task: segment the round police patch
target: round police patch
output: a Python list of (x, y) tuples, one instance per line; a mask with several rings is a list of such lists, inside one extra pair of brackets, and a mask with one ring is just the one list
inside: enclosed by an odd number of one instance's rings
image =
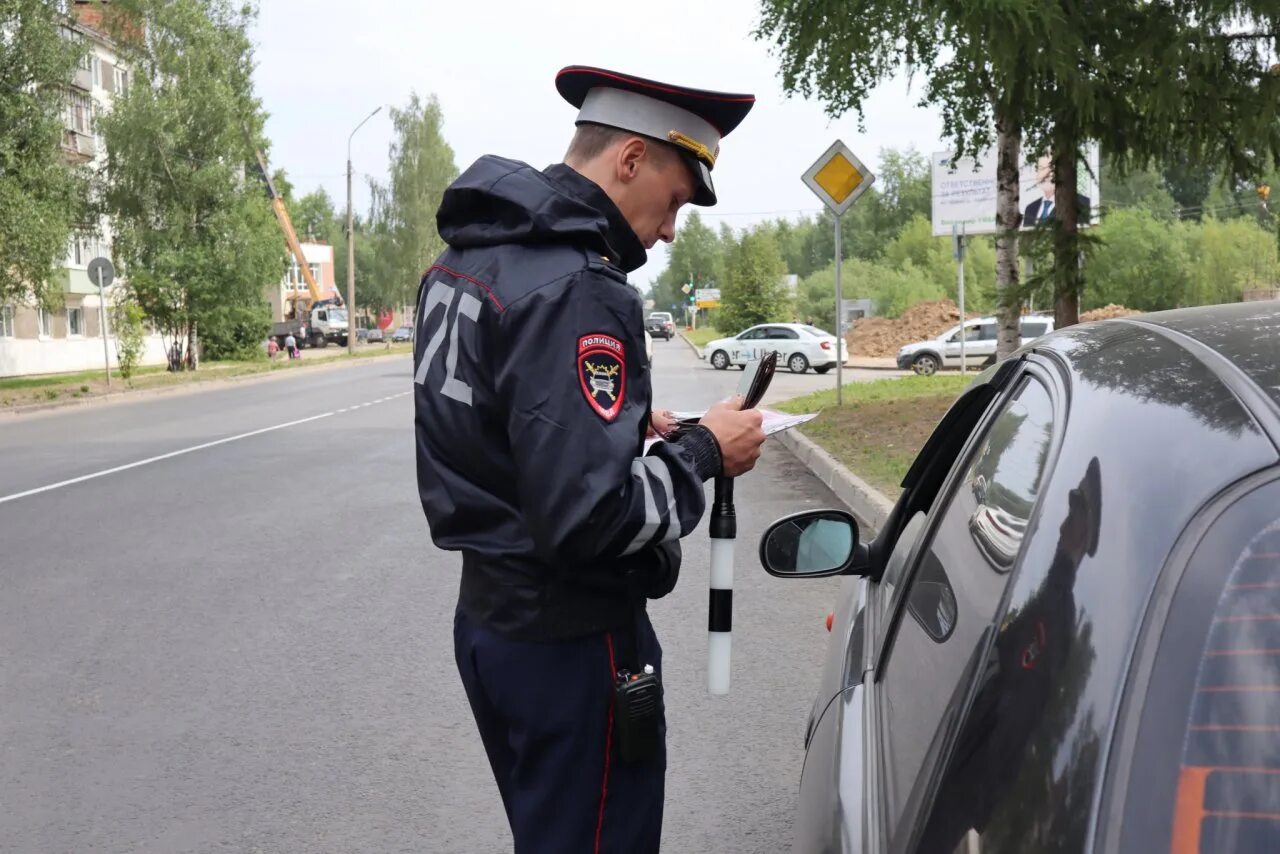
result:
[(583, 393), (593, 410), (608, 423), (615, 420), (623, 406), (625, 387), (625, 351), (620, 341), (613, 337), (599, 333), (582, 336), (579, 340), (577, 362), (578, 376)]

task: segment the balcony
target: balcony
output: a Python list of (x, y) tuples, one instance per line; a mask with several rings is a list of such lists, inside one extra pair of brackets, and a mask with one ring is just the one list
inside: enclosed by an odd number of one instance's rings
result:
[(77, 67), (72, 76), (72, 86), (91, 93), (93, 86), (91, 70), (85, 68)]
[(90, 162), (96, 157), (97, 152), (96, 139), (91, 135), (82, 133), (72, 129), (65, 129), (64, 134), (62, 148), (70, 163), (79, 164)]

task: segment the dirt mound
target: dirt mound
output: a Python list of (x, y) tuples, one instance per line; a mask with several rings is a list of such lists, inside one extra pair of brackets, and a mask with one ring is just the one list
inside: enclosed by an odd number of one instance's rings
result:
[(1141, 312), (1129, 309), (1116, 304), (1108, 304), (1108, 305), (1082, 313), (1079, 318), (1081, 322), (1087, 322), (1117, 318), (1140, 314)]
[[(959, 321), (959, 308), (952, 300), (940, 300), (920, 303), (906, 310), (899, 318), (893, 319), (877, 317), (864, 318), (857, 321), (845, 338), (851, 356), (882, 357), (894, 357), (900, 348), (907, 344), (935, 337)], [(981, 316), (976, 313), (967, 313), (969, 318)]]

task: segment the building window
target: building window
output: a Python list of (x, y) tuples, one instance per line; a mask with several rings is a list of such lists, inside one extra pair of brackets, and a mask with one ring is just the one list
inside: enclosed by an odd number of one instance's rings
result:
[(52, 336), (52, 316), (45, 308), (41, 307), (37, 309), (38, 329), (39, 336), (47, 338)]
[(128, 73), (123, 69), (119, 67), (114, 67), (113, 72), (115, 90), (118, 94), (124, 92), (128, 84)]
[(83, 308), (69, 308), (67, 311), (67, 322), (68, 334), (72, 336), (84, 336), (84, 319)]
[(14, 308), (10, 305), (0, 306), (0, 338), (15, 337), (14, 324)]
[(91, 134), (93, 103), (90, 95), (74, 91), (69, 93), (68, 99), (66, 120), (68, 128), (78, 133), (87, 135)]
[(94, 55), (90, 55), (89, 58), (92, 81), (95, 88), (101, 88), (103, 84), (101, 72), (101, 64), (99, 58)]

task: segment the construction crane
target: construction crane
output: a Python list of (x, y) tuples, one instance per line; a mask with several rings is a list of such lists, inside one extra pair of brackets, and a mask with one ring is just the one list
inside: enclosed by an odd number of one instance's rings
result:
[[(311, 303), (316, 304), (329, 301), (322, 300), (322, 295), (319, 287), (313, 276), (298, 239), (290, 217), (285, 206), (283, 198), (276, 188), (261, 150), (254, 148), (262, 178), (268, 190), (272, 208), (284, 234), (287, 244), (295, 259), (301, 274), (308, 288)], [(292, 297), (295, 303), (294, 309), (295, 317), (298, 313), (297, 297)], [(341, 305), (341, 298), (331, 300), (334, 304)]]
[(350, 320), (344, 313), (324, 308), (345, 306), (341, 297), (335, 294), (333, 298), (323, 299), (320, 288), (312, 273), (283, 200), (272, 179), (262, 151), (255, 146), (246, 126), (245, 136), (250, 148), (255, 151), (262, 179), (268, 191), (272, 208), (309, 292), (309, 300), (295, 294), (290, 297), (292, 309), (286, 323), (278, 323), (273, 326), (273, 336), (283, 340), (287, 333), (293, 333), (296, 338), (314, 347), (325, 347), (329, 342), (346, 346), (350, 328)]

